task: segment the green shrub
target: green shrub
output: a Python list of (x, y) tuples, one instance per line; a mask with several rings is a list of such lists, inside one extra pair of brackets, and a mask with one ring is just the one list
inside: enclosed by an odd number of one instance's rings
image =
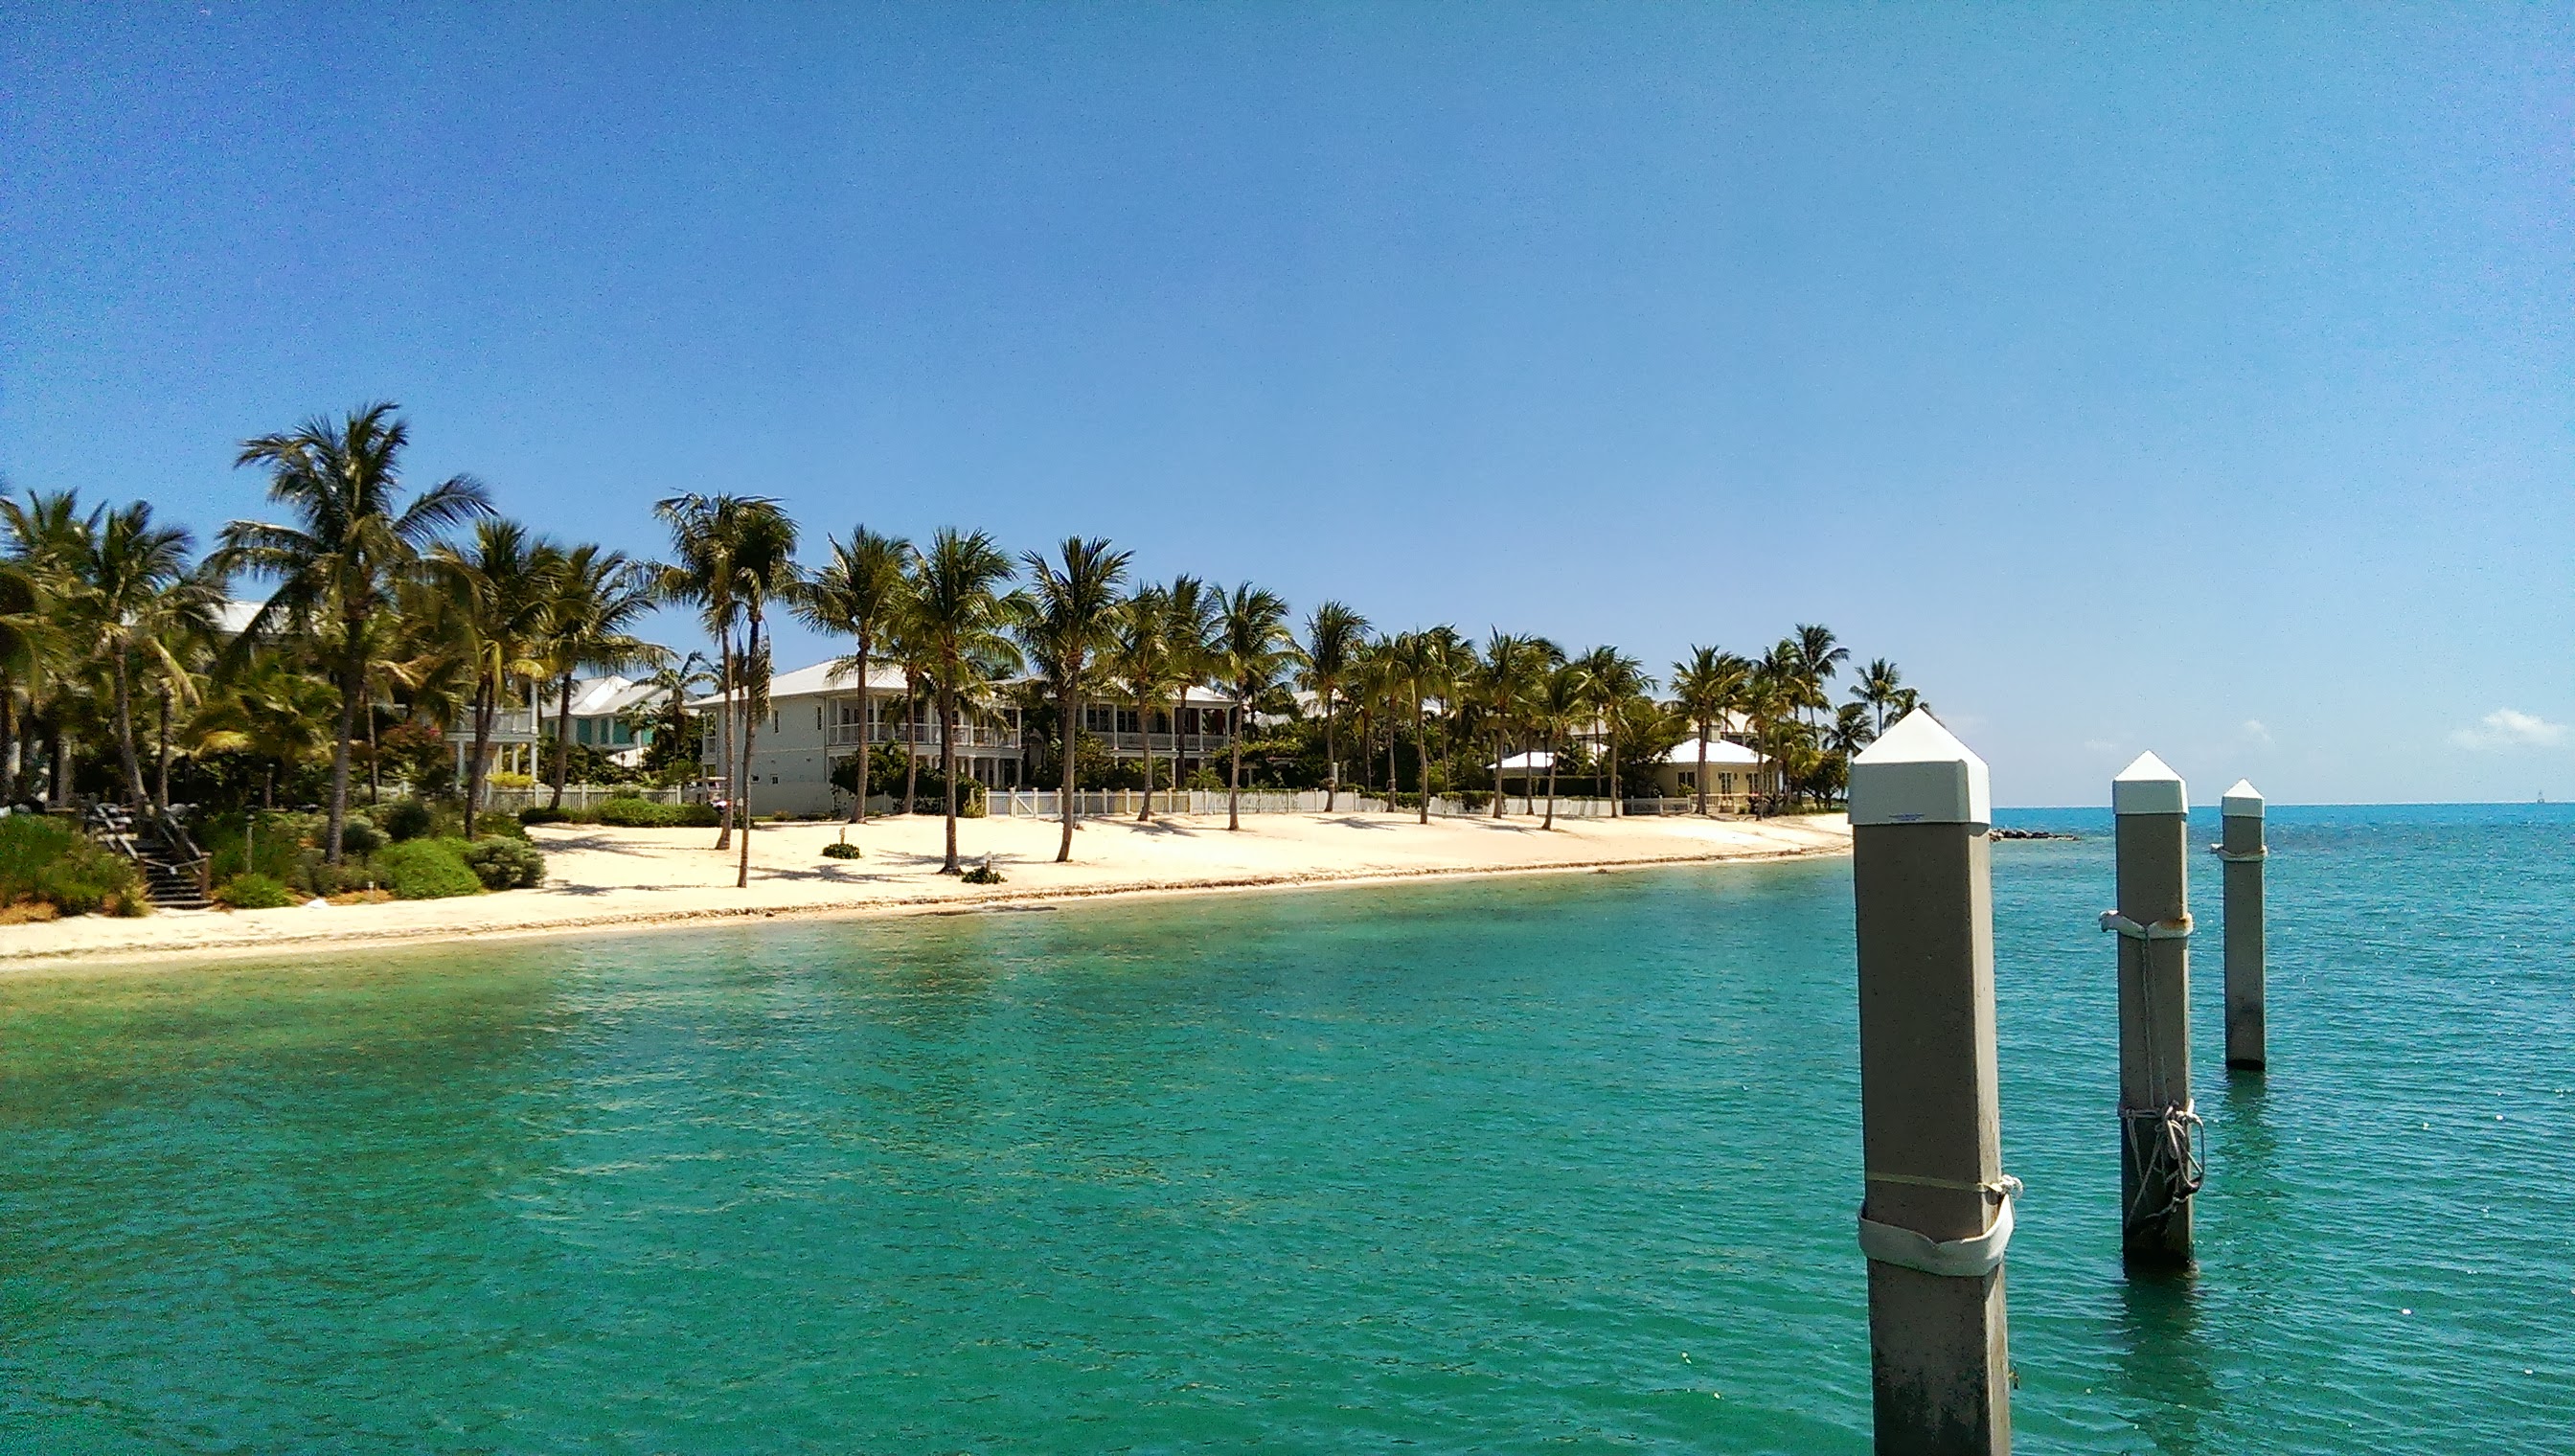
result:
[(102, 911), (122, 915), (142, 914), (148, 907), (140, 879), (130, 861), (92, 842), (71, 824), (46, 815), (14, 814), (0, 819), (0, 903), (28, 900), (49, 903), (65, 916)]
[(976, 884), (996, 884), (1004, 882), (1004, 876), (989, 863), (984, 863), (967, 870), (961, 876), (962, 882)]
[(516, 813), (498, 810), (485, 810), (477, 816), (477, 829), (480, 836), (503, 836), (524, 841), (527, 837), (526, 829)]
[(386, 835), (367, 819), (353, 814), (343, 822), (342, 845), (344, 858), (364, 858), (387, 842)]
[(625, 827), (715, 827), (720, 816), (712, 805), (701, 803), (662, 804), (639, 798), (612, 797), (597, 807), (597, 820), (602, 824)]
[(485, 888), (493, 890), (536, 887), (544, 876), (544, 855), (532, 845), (515, 838), (495, 837), (460, 845), (459, 855)]
[(821, 852), (824, 857), (838, 859), (857, 859), (863, 857), (860, 846), (844, 842), (835, 842), (824, 846)]
[(532, 805), (518, 810), (517, 821), (524, 826), (580, 821), (583, 816), (576, 810), (555, 807)]
[(459, 852), (464, 840), (423, 838), (397, 842), (379, 851), (374, 859), (375, 874), (384, 887), (400, 899), (427, 899), (479, 893), (484, 883)]
[(428, 804), (418, 799), (403, 799), (384, 806), (377, 815), (378, 823), (389, 839), (397, 843), (418, 839), (429, 835), (435, 827), (435, 813)]
[(234, 909), (255, 909), (281, 907), (297, 902), (295, 894), (287, 885), (268, 875), (251, 872), (238, 875), (215, 888), (212, 897), (216, 902)]

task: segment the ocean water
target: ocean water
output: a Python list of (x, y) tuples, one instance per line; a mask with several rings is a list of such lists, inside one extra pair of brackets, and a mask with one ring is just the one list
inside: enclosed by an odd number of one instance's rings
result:
[[(0, 1451), (533, 1451), (1676, 1450), (1863, 1452), (1869, 1443), (1847, 862), (1843, 860), (1161, 901), (879, 923), (785, 924), (170, 970), (0, 978)], [(2563, 1451), (2575, 1446), (2575, 813), (2540, 807), (2273, 811), (2269, 1074), (2221, 1068), (2216, 936), (2198, 942), (2194, 1031), (2211, 1158), (2195, 1276), (2132, 1283), (2117, 1260), (2113, 951), (2093, 922), (2111, 896), (2106, 814), (2012, 814), (2085, 837), (1994, 846), (2006, 1165), (2029, 1185), (2008, 1267), (2018, 1447), (2062, 1452)], [(2214, 929), (2215, 862), (2200, 855), (2194, 909)]]

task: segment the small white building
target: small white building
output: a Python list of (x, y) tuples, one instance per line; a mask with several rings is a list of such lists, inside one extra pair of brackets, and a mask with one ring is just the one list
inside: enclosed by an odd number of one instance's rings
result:
[[(1776, 765), (1753, 749), (1723, 738), (1706, 741), (1704, 762), (1711, 807), (1721, 806), (1730, 811), (1743, 808), (1749, 795), (1776, 791), (1780, 785)], [(1669, 798), (1695, 798), (1700, 788), (1701, 740), (1692, 736), (1658, 757), (1654, 768), (1661, 793)]]

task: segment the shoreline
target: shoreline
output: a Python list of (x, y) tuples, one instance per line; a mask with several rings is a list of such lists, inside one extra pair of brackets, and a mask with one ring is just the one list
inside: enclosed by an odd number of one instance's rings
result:
[[(622, 831), (548, 825), (535, 832), (550, 861), (546, 887), (461, 899), (244, 911), (168, 911), (133, 919), (83, 917), (0, 928), (0, 976), (83, 973), (301, 954), (716, 927), (745, 921), (858, 919), (1045, 910), (1112, 900), (1380, 886), (1432, 880), (1589, 872), (1827, 857), (1849, 852), (1848, 830), (1839, 814), (1745, 820), (1681, 818), (1561, 821), (1542, 843), (1575, 853), (1519, 858), (1517, 836), (1541, 832), (1526, 823), (1339, 814), (1249, 817), (1240, 835), (1200, 819), (1084, 820), (1082, 829), (1109, 828), (1117, 844), (1080, 845), (1071, 864), (1052, 864), (1055, 820), (971, 820), (979, 847), (996, 836), (989, 826), (1042, 830), (1047, 859), (991, 848), (1010, 878), (1000, 885), (972, 885), (935, 873), (937, 851), (906, 853), (896, 839), (939, 834), (941, 821), (873, 821), (858, 832), (875, 859), (822, 861), (818, 847), (839, 833), (839, 824), (765, 824), (756, 830), (753, 886), (734, 887), (731, 857), (717, 858), (704, 831)], [(1434, 843), (1391, 846), (1356, 839), (1390, 830)], [(1427, 848), (1411, 862), (1387, 862), (1368, 850)], [(1202, 852), (1162, 853), (1164, 836), (1181, 836)], [(677, 872), (649, 879), (629, 859)], [(585, 910), (585, 898), (626, 901)], [(1294, 835), (1263, 834), (1293, 821)], [(685, 902), (637, 903), (639, 895)], [(1498, 831), (1513, 838), (1473, 843)]]

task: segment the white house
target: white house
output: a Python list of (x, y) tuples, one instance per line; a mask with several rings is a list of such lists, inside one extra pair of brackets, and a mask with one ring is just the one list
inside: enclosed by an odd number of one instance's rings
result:
[[(1720, 737), (1705, 743), (1706, 787), (1713, 807), (1720, 804), (1729, 809), (1741, 809), (1747, 795), (1774, 791), (1781, 785), (1775, 764), (1751, 748)], [(1695, 797), (1699, 788), (1700, 740), (1692, 736), (1659, 756), (1654, 769), (1663, 796), (1676, 798)]]
[[(769, 687), (770, 707), (753, 737), (754, 812), (827, 813), (845, 806), (829, 781), (835, 764), (867, 745), (911, 742), (923, 766), (935, 766), (941, 755), (940, 727), (931, 695), (922, 695), (907, 731), (904, 709), (906, 682), (899, 668), (873, 664), (864, 694), (852, 674), (826, 662), (776, 676)], [(1228, 746), (1226, 715), (1232, 699), (1196, 686), (1184, 694), (1177, 727), (1168, 701), (1141, 717), (1134, 705), (1094, 698), (1083, 707), (1083, 728), (1116, 757), (1140, 759), (1150, 750), (1159, 762), (1179, 761), (1181, 774), (1221, 761)], [(1005, 704), (961, 715), (955, 752), (962, 775), (995, 789), (1026, 786), (1027, 764), (1019, 709)], [(712, 720), (703, 740), (707, 778), (722, 778), (720, 726)], [(721, 694), (693, 700), (687, 707), (714, 720), (726, 707)]]

